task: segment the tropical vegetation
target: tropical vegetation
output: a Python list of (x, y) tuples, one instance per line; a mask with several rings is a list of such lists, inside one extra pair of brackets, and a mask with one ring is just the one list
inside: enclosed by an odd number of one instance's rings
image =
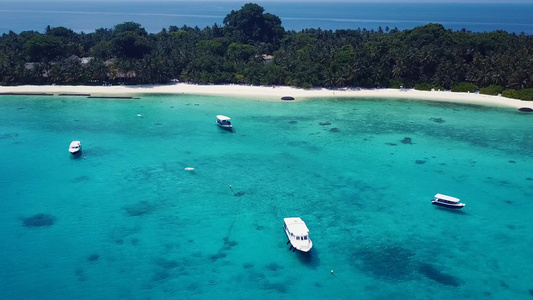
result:
[(502, 31), (474, 33), (466, 30), (452, 31), (436, 23), (401, 31), (395, 28), (336, 30), (306, 29), (298, 32), (285, 30), (279, 17), (265, 12), (260, 5), (249, 3), (238, 10), (230, 12), (223, 21), (223, 25), (215, 25), (206, 28), (169, 26), (158, 33), (148, 33), (140, 24), (129, 22), (116, 25), (111, 29), (101, 28), (89, 33), (78, 33), (63, 27), (47, 27), (44, 32), (30, 31), (5, 33), (0, 38), (0, 85), (38, 84), (90, 84), (121, 83), (128, 84), (167, 83), (174, 81), (214, 84), (231, 83), (257, 85), (287, 85), (306, 88), (317, 87), (339, 88), (354, 87), (403, 87), (425, 89), (442, 89), (504, 95), (533, 101), (533, 36)]

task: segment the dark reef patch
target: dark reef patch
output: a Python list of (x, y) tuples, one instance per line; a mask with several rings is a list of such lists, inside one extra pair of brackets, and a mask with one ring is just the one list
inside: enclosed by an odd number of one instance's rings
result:
[(75, 178), (74, 181), (75, 182), (82, 182), (89, 181), (90, 179), (90, 177), (88, 176), (83, 175), (85, 176), (80, 176)]
[(409, 137), (405, 137), (402, 141), (401, 139), (401, 143), (406, 144), (412, 144), (412, 139)]
[(533, 178), (529, 177), (528, 177), (524, 180), (529, 181), (533, 181)]
[(162, 258), (155, 260), (155, 264), (161, 268), (167, 270), (176, 268), (179, 266), (178, 262), (174, 260), (170, 260)]
[(440, 123), (438, 124), (443, 123), (446, 121), (441, 118), (430, 118), (430, 120), (435, 122), (436, 123)]
[(427, 162), (424, 160), (416, 160), (415, 163), (418, 164), (424, 164)]
[(111, 230), (109, 234), (110, 236), (110, 241), (111, 241), (117, 245), (123, 245), (125, 241), (131, 237), (133, 235), (141, 231), (141, 227), (137, 225), (138, 226), (128, 227), (123, 227), (111, 228)]
[(234, 196), (239, 197), (245, 195), (245, 192), (241, 191), (234, 193)]
[(265, 268), (271, 271), (276, 272), (282, 270), (284, 267), (282, 265), (275, 263), (277, 262), (273, 262), (265, 266)]
[(290, 124), (297, 124), (298, 122), (294, 120), (287, 122)]
[(359, 267), (364, 271), (369, 273), (376, 277), (392, 280), (407, 280), (414, 271), (413, 257), (415, 253), (408, 249), (398, 245), (390, 244), (381, 245), (368, 246), (357, 249), (353, 254), (350, 260), (356, 263), (357, 267)]
[(533, 298), (533, 289), (529, 289), (529, 293)]
[(227, 255), (226, 254), (222, 252), (219, 252), (215, 254), (211, 256), (210, 255), (210, 259), (213, 261), (217, 261), (219, 259), (227, 257)]
[(99, 260), (100, 256), (97, 254), (92, 254), (88, 256), (87, 259), (87, 260), (91, 262), (95, 262)]
[(244, 263), (243, 266), (244, 269), (250, 269), (254, 267), (254, 264), (250, 263)]
[(386, 145), (393, 146), (397, 146), (397, 144), (395, 143), (386, 143)]
[(451, 275), (445, 273), (439, 270), (434, 266), (430, 264), (426, 263), (421, 263), (418, 269), (419, 273), (428, 278), (439, 283), (450, 286), (456, 286), (454, 287), (460, 286), (461, 283), (459, 279)]
[(18, 133), (12, 133), (14, 134), (9, 133), (5, 133), (1, 135), (0, 134), (0, 139), (16, 139), (14, 138), (18, 137)]
[(131, 205), (128, 205), (123, 207), (130, 216), (139, 216), (152, 213), (156, 210), (156, 206), (153, 204), (147, 201), (143, 200)]
[(262, 289), (269, 290), (273, 290), (279, 293), (283, 293), (284, 294), (288, 292), (288, 289), (286, 285), (281, 283), (272, 283), (266, 282), (262, 285)]
[(155, 271), (152, 277), (152, 281), (164, 281), (170, 277), (170, 272), (169, 272), (166, 270), (158, 270), (156, 271)]
[(88, 281), (86, 280), (88, 279), (85, 273), (84, 269), (80, 268), (76, 268), (74, 271), (74, 273), (78, 279), (79, 283), (80, 282)]
[(30, 217), (26, 218), (23, 219), (23, 226), (28, 227), (48, 227), (54, 225), (56, 219), (54, 216), (47, 214), (40, 213)]
[(223, 250), (231, 250), (231, 248), (235, 247), (238, 243), (235, 241), (230, 240), (228, 237), (225, 237), (224, 240), (224, 245)]
[(508, 160), (510, 161), (508, 162), (513, 164), (517, 162), (513, 160)]
[(236, 241), (231, 241), (227, 235), (223, 240), (223, 245), (219, 251), (215, 254), (210, 256), (210, 258), (212, 261), (216, 261), (219, 259), (227, 257), (227, 256), (226, 252), (229, 251), (238, 244)]
[(336, 128), (332, 128), (328, 131), (336, 133), (340, 132), (340, 129)]
[(320, 122), (319, 125), (324, 126), (331, 125), (331, 123), (329, 122)]

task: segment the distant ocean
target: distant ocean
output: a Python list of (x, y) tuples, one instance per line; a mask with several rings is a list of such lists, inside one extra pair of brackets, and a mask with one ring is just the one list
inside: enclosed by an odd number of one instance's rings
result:
[[(476, 32), (500, 30), (516, 33), (533, 34), (533, 3), (510, 4), (486, 3), (347, 3), (315, 2), (303, 3), (281, 2), (266, 2), (256, 1), (267, 12), (279, 16), (285, 29), (298, 31), (309, 28), (332, 29), (330, 30), (363, 28), (377, 30), (379, 26), (387, 28), (409, 29), (429, 23), (439, 23), (450, 29), (457, 30), (465, 29)], [(246, 3), (255, 1), (189, 2), (155, 1), (131, 2), (93, 1), (3, 1), (0, 7), (0, 34), (12, 31), (19, 33), (26, 30), (35, 30), (41, 32), (49, 25), (53, 27), (63, 26), (78, 32), (91, 32), (99, 28), (113, 28), (114, 25), (129, 21), (140, 23), (149, 32), (156, 33), (170, 26), (187, 26), (204, 28), (215, 24), (222, 25), (224, 17), (233, 10), (238, 10)]]

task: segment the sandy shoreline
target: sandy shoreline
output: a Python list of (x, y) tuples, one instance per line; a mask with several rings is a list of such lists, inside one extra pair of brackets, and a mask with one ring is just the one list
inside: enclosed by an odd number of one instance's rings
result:
[(533, 108), (533, 102), (518, 100), (497, 96), (482, 95), (473, 93), (457, 93), (441, 91), (427, 91), (388, 89), (332, 90), (326, 89), (301, 89), (284, 86), (267, 87), (263, 86), (223, 85), (198, 85), (182, 83), (158, 85), (122, 86), (62, 86), (58, 85), (36, 86), (29, 85), (25, 86), (0, 86), (0, 94), (34, 94), (43, 93), (56, 95), (61, 94), (89, 94), (93, 96), (136, 96), (144, 94), (182, 94), (213, 95), (250, 98), (278, 101), (284, 96), (291, 96), (298, 100), (325, 97), (340, 97), (351, 98), (372, 97), (429, 100), (503, 107), (519, 108), (524, 107)]

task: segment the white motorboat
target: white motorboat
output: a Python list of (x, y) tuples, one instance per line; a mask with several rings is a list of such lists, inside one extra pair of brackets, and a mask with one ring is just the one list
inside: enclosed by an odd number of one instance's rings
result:
[(82, 147), (81, 142), (79, 141), (72, 141), (70, 144), (69, 148), (69, 152), (73, 155), (75, 155), (81, 153)]
[(432, 200), (432, 204), (435, 205), (448, 208), (456, 209), (460, 209), (464, 207), (465, 205), (464, 203), (460, 203), (460, 199), (454, 197), (441, 194), (436, 194)]
[(313, 244), (309, 236), (309, 230), (304, 222), (301, 218), (297, 217), (292, 217), (290, 218), (284, 218), (284, 230), (288, 238), (291, 245), (291, 249), (293, 248), (300, 251), (304, 252), (308, 252), (312, 249)]
[(217, 115), (217, 119), (216, 121), (217, 125), (224, 129), (231, 130), (233, 126), (232, 125), (229, 117), (221, 115)]

